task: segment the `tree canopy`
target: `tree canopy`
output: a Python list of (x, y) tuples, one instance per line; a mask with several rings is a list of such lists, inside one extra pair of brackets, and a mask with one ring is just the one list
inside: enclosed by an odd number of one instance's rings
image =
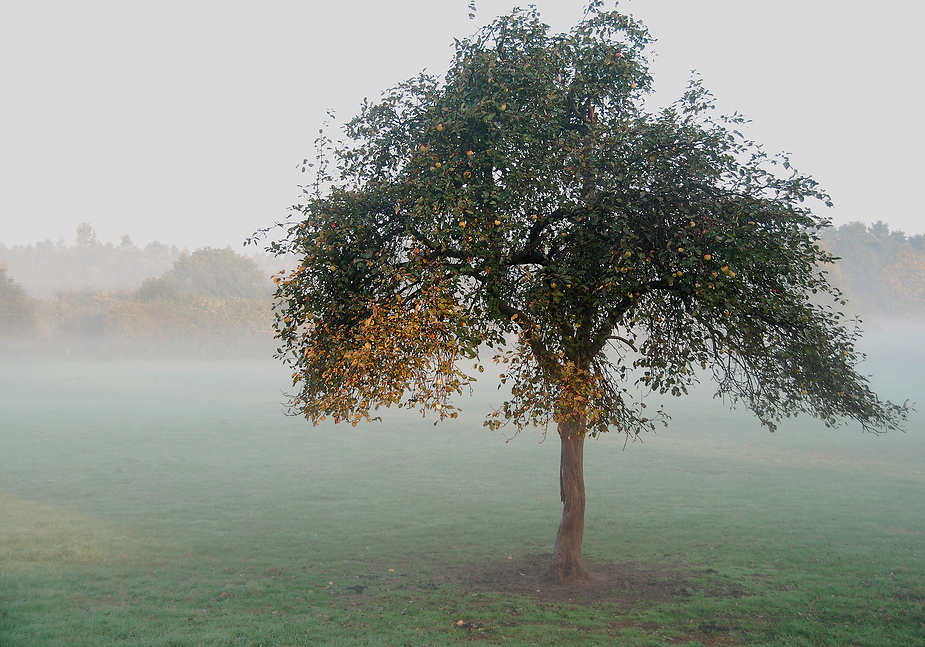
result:
[(613, 428), (634, 437), (654, 424), (637, 394), (642, 389), (682, 396), (706, 369), (716, 381), (720, 395), (749, 407), (771, 429), (783, 418), (804, 411), (832, 424), (850, 418), (870, 430), (894, 429), (905, 416), (906, 408), (880, 400), (857, 371), (856, 331), (838, 310), (843, 300), (821, 269), (834, 258), (818, 246), (820, 232), (830, 224), (812, 210), (830, 202), (813, 180), (741, 135), (742, 117), (713, 118), (711, 95), (695, 81), (676, 103), (658, 112), (648, 112), (643, 101), (651, 85), (645, 50), (650, 35), (637, 21), (592, 1), (583, 20), (567, 34), (552, 34), (534, 10), (517, 10), (457, 44), (455, 58), (443, 79), (421, 74), (363, 105), (338, 145), (322, 140), (314, 181), (285, 224), (285, 237), (269, 249), (301, 258), (298, 269), (277, 278), (279, 355), (295, 370), (291, 408), (310, 419), (355, 422), (372, 418), (379, 406), (407, 406), (455, 417), (452, 401), (481, 370), (479, 350), (493, 346), (512, 396), (486, 420), (490, 427), (558, 424), (563, 446), (561, 481), (565, 506), (552, 572), (562, 580), (585, 575), (579, 556), (584, 503), (580, 441)]

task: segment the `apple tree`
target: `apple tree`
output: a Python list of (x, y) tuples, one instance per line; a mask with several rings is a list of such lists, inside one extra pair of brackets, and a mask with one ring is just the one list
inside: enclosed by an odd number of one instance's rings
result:
[(293, 369), (292, 409), (312, 421), (356, 422), (373, 419), (376, 409), (393, 405), (433, 411), (441, 419), (458, 415), (452, 401), (481, 371), (480, 350), (501, 363), (510, 398), (486, 418), (488, 427), (555, 424), (561, 444), (560, 488), (563, 507), (550, 573), (555, 581), (580, 580), (588, 575), (581, 556), (585, 503), (582, 459), (585, 438), (613, 429), (634, 438), (660, 417), (646, 414), (638, 393), (682, 394), (701, 376), (715, 378), (719, 395), (750, 408), (771, 430), (783, 418), (805, 411), (832, 425), (850, 419), (875, 432), (898, 427), (907, 408), (880, 400), (857, 371), (856, 331), (837, 310), (842, 298), (820, 269), (834, 260), (816, 244), (828, 221), (812, 212), (829, 201), (811, 178), (794, 171), (786, 157), (770, 156), (735, 130), (744, 120), (711, 118), (711, 96), (695, 82), (673, 106), (651, 113), (642, 102), (651, 85), (644, 48), (651, 39), (642, 24), (592, 1), (582, 21), (566, 34), (552, 34), (534, 10), (515, 11), (459, 42), (445, 78), (419, 75), (363, 105), (339, 144), (324, 141), (313, 184), (282, 226), (286, 235), (268, 249), (300, 259), (296, 270), (276, 277), (278, 355)]

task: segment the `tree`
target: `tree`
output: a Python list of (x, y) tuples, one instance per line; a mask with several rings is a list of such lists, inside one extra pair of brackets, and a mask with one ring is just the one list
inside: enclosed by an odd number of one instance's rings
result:
[(0, 335), (12, 334), (17, 335), (35, 331), (36, 325), (35, 307), (33, 301), (22, 287), (7, 273), (7, 269), (4, 265), (0, 265)]
[(822, 239), (823, 246), (833, 254), (839, 257), (838, 267), (840, 284), (851, 298), (851, 305), (861, 313), (921, 313), (925, 308), (925, 256), (919, 240), (925, 237), (917, 236), (909, 238), (901, 231), (891, 231), (885, 223), (879, 221), (869, 226), (859, 222), (849, 223), (826, 231)]
[(786, 157), (771, 157), (736, 131), (742, 118), (711, 119), (711, 96), (695, 82), (679, 102), (653, 115), (641, 102), (651, 83), (644, 51), (649, 33), (634, 20), (592, 1), (583, 20), (567, 34), (551, 34), (534, 10), (516, 11), (457, 44), (454, 60), (444, 80), (422, 75), (384, 94), (380, 103), (364, 102), (359, 115), (345, 126), (346, 142), (337, 146), (322, 138), (315, 182), (282, 225), (286, 235), (267, 249), (301, 258), (298, 269), (277, 277), (279, 356), (294, 369), (293, 411), (313, 421), (359, 422), (392, 405), (436, 411), (441, 420), (458, 414), (451, 402), (480, 372), (479, 348), (494, 347), (511, 397), (485, 421), (489, 427), (556, 424), (561, 444), (560, 487), (563, 509), (550, 574), (558, 582), (587, 577), (581, 555), (585, 502), (583, 475), (584, 439), (614, 428), (634, 438), (654, 425), (660, 414), (647, 415), (635, 387), (681, 396), (709, 368), (722, 397), (749, 407), (771, 430), (780, 419), (805, 411), (832, 425), (848, 418), (875, 432), (898, 427), (907, 408), (879, 400), (855, 370), (857, 330), (848, 330), (835, 306), (842, 300), (819, 267), (834, 260), (816, 244), (827, 223), (809, 207), (829, 200), (812, 179), (793, 170)]
[(96, 233), (92, 226), (87, 221), (79, 224), (76, 230), (76, 237), (75, 242), (77, 247), (82, 248), (87, 248), (95, 246), (99, 244)]
[(267, 279), (255, 261), (236, 253), (229, 248), (222, 249), (205, 247), (176, 260), (172, 269), (164, 274), (163, 278), (179, 292), (223, 299), (235, 298), (250, 299), (262, 299), (268, 294)]

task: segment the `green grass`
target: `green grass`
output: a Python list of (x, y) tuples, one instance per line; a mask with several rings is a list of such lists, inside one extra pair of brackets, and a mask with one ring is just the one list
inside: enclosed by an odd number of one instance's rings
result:
[[(0, 645), (453, 645), (474, 642), (503, 645), (847, 645), (868, 647), (925, 644), (925, 441), (920, 413), (905, 432), (873, 438), (852, 427), (830, 430), (801, 417), (771, 435), (744, 412), (731, 412), (702, 394), (669, 403), (672, 427), (625, 449), (619, 435), (590, 442), (585, 454), (588, 501), (585, 554), (598, 571), (626, 577), (599, 596), (512, 587), (522, 571), (529, 580), (550, 551), (558, 519), (557, 443), (528, 433), (511, 440), (481, 427), (481, 417), (496, 394), (487, 384), (465, 408), (462, 419), (435, 427), (413, 415), (390, 413), (384, 423), (358, 427), (318, 426), (283, 416), (279, 403), (287, 372), (272, 362), (17, 362), (0, 363)], [(870, 369), (885, 396), (923, 401), (922, 353), (912, 333), (872, 335)]]

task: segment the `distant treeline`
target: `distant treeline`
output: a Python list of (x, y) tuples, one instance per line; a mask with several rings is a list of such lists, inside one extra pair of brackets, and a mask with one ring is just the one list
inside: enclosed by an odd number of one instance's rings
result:
[(891, 315), (925, 315), (925, 235), (907, 236), (901, 231), (891, 231), (887, 224), (880, 222), (867, 226), (863, 223), (855, 222), (827, 230), (823, 240), (823, 247), (841, 259), (834, 267), (826, 267), (831, 281), (843, 291), (848, 299), (850, 312), (864, 316)]
[[(123, 235), (119, 244), (101, 243), (91, 225), (83, 222), (77, 227), (74, 245), (68, 245), (63, 239), (56, 242), (48, 240), (31, 245), (7, 247), (0, 241), (0, 265), (5, 266), (8, 274), (33, 298), (53, 300), (58, 292), (66, 291), (101, 290), (112, 293), (137, 290), (145, 279), (160, 276), (171, 268), (181, 256), (190, 255), (189, 251), (155, 241), (141, 248), (136, 247), (128, 235)], [(255, 254), (248, 256), (269, 276), (285, 265), (276, 258), (255, 250)]]
[(63, 239), (55, 243), (49, 240), (32, 245), (7, 247), (0, 243), (0, 264), (6, 266), (7, 272), (30, 296), (40, 299), (54, 299), (57, 293), (64, 291), (95, 289), (113, 293), (137, 289), (146, 278), (158, 276), (170, 269), (183, 252), (175, 246), (169, 246), (156, 241), (142, 248), (137, 248), (126, 234), (118, 245), (100, 243), (91, 225), (84, 223), (78, 227), (75, 244), (68, 246)]
[(100, 243), (89, 223), (79, 225), (74, 246), (47, 241), (33, 246), (0, 247), (0, 331), (6, 351), (46, 349), (56, 353), (91, 348), (96, 352), (119, 354), (145, 354), (152, 350), (182, 354), (260, 347), (264, 350), (272, 337), (272, 266), (282, 264), (270, 256), (245, 257), (229, 249), (203, 248), (192, 253), (155, 242), (139, 250), (126, 235), (119, 246)]
[[(38, 343), (58, 347), (90, 342), (103, 350), (137, 348), (143, 342), (154, 342), (164, 347), (182, 338), (198, 349), (230, 342), (262, 345), (272, 339), (272, 298), (271, 275), (288, 263), (268, 255), (243, 256), (228, 249), (202, 248), (192, 253), (156, 242), (138, 249), (126, 235), (118, 246), (99, 242), (92, 227), (85, 222), (78, 227), (75, 244), (45, 242), (27, 246), (0, 247), (0, 337), (7, 339), (4, 347)], [(826, 230), (822, 246), (840, 258), (838, 265), (826, 267), (832, 281), (848, 297), (848, 314), (925, 316), (925, 235), (909, 237), (879, 221), (870, 226), (857, 222)]]

